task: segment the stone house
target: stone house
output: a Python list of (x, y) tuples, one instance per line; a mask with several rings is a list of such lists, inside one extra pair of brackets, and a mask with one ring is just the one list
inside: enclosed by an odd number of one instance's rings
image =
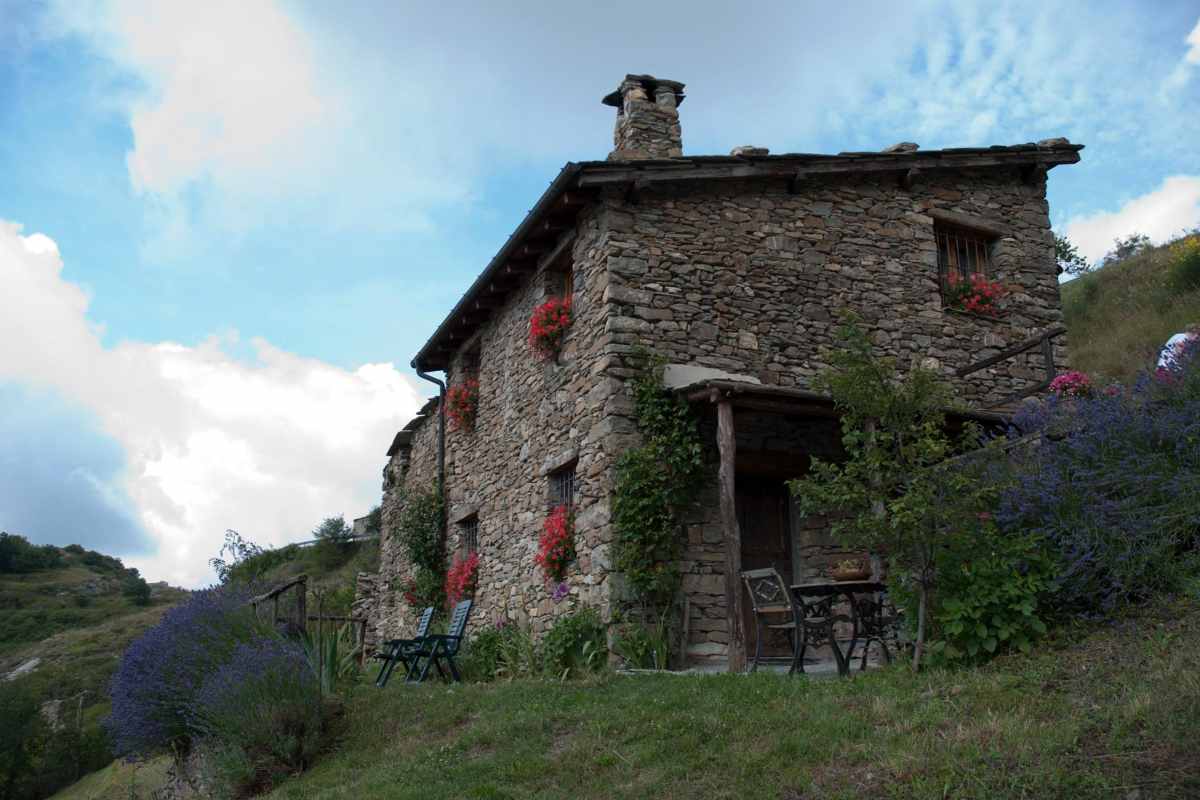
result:
[[(836, 414), (827, 399), (809, 389), (831, 346), (840, 308), (856, 310), (879, 348), (905, 365), (920, 363), (941, 371), (982, 420), (1001, 421), (1008, 403), (1043, 390), (1066, 361), (1055, 256), (1045, 191), (1050, 168), (1079, 161), (1081, 147), (1058, 138), (1032, 144), (923, 151), (907, 142), (876, 152), (771, 155), (764, 147), (738, 147), (728, 156), (683, 156), (679, 111), (684, 84), (631, 74), (602, 102), (616, 108), (615, 145), (607, 160), (568, 163), (411, 363), (423, 378), (452, 386), (478, 379), (478, 414), (473, 433), (445, 426), (444, 402), (434, 397), (393, 440), (384, 472), (384, 534), (380, 574), (360, 576), (358, 607), (378, 637), (410, 630), (415, 617), (395, 588), (409, 568), (391, 536), (407, 490), (432, 487), (443, 474), (447, 551), (480, 553), (474, 625), (517, 619), (541, 633), (556, 616), (585, 604), (609, 618), (616, 598), (610, 514), (616, 460), (639, 439), (627, 382), (634, 348), (647, 347), (668, 360), (666, 382), (693, 403), (705, 438), (725, 441), (714, 453), (702, 500), (678, 535), (685, 538), (683, 623), (689, 660), (740, 658), (737, 569), (773, 565), (794, 579), (820, 575), (838, 554), (822, 521), (798, 519), (783, 482), (806, 471), (810, 456), (838, 453)], [(557, 600), (533, 560), (544, 517), (561, 501), (574, 508), (576, 557)], [(530, 353), (530, 314), (547, 296), (571, 296), (575, 316), (558, 359), (547, 364)], [(1006, 313), (996, 318), (949, 309), (943, 296), (947, 277), (979, 273), (1010, 288)]]

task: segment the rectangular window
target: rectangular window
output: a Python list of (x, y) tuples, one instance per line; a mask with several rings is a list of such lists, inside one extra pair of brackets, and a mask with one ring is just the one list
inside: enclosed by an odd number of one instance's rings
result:
[(478, 517), (473, 515), (459, 523), (461, 545), (465, 554), (469, 554), (478, 551), (478, 544), (479, 522)]
[(963, 228), (937, 225), (934, 230), (937, 243), (939, 272), (944, 285), (953, 273), (959, 279), (969, 280), (972, 275), (980, 275), (987, 277), (991, 271), (990, 257), (992, 238), (984, 234)]
[(575, 464), (573, 463), (549, 474), (549, 504), (552, 509), (560, 505), (573, 506), (576, 483), (576, 471)]

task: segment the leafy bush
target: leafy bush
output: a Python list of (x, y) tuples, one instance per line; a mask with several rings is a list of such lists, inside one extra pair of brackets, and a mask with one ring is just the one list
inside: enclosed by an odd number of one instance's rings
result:
[(538, 675), (540, 661), (538, 649), (528, 628), (520, 624), (502, 621), (475, 634), (465, 649), (461, 662), (464, 675), (468, 680), (489, 681), (503, 678), (510, 679)]
[(1123, 604), (1175, 586), (1188, 574), (1191, 559), (1183, 557), (1194, 549), (1200, 532), (1200, 359), (1192, 358), (1166, 381), (1143, 376), (1130, 391), (1075, 399), (1066, 404), (1054, 400), (1025, 410), (1016, 421), (1020, 433), (1044, 433), (1041, 445), (1017, 452), (1012, 483), (1002, 494), (998, 519), (1008, 530), (1024, 530), (1043, 538), (1054, 547), (1059, 560), (1057, 576), (1052, 586), (1054, 604), (1065, 613), (1087, 616), (1106, 615)]
[(577, 612), (558, 617), (541, 642), (543, 669), (546, 674), (564, 679), (588, 671), (593, 671), (602, 667), (607, 654), (606, 635), (604, 626), (594, 609), (585, 608)]
[(1170, 246), (1169, 285), (1177, 292), (1186, 292), (1200, 289), (1200, 234), (1194, 233), (1178, 240)]
[(187, 712), (187, 726), (200, 743), (205, 782), (219, 796), (245, 796), (266, 788), (287, 775), (305, 768), (321, 745), (322, 715), (319, 686), (302, 646), (279, 638), (267, 637), (239, 644), (225, 663), (206, 676)]
[(107, 724), (116, 753), (125, 757), (186, 750), (193, 734), (187, 723), (187, 715), (194, 709), (196, 693), (207, 677), (224, 665), (241, 645), (275, 634), (256, 619), (246, 603), (247, 592), (226, 588), (194, 592), (187, 601), (167, 611), (159, 623), (133, 642), (123, 655), (111, 684), (112, 713)]
[(136, 605), (142, 606), (149, 605), (151, 598), (151, 590), (148, 584), (140, 575), (137, 569), (131, 568), (126, 571), (125, 576), (122, 581), (122, 595)]
[(945, 546), (937, 555), (938, 581), (932, 616), (931, 661), (948, 663), (981, 661), (1009, 648), (1028, 653), (1032, 646), (1047, 630), (1041, 605), (1056, 567), (1053, 555), (1039, 538), (1026, 534), (1005, 535), (989, 522), (983, 522), (975, 530), (947, 538)]
[(619, 624), (614, 635), (613, 650), (623, 661), (627, 667), (638, 669), (665, 669), (669, 666), (670, 656), (670, 632), (665, 612), (654, 622), (625, 621)]
[(333, 570), (345, 563), (352, 553), (352, 530), (341, 516), (326, 518), (312, 533), (317, 542), (314, 547), (315, 555), (318, 565), (325, 570)]
[(58, 567), (63, 563), (61, 554), (57, 547), (49, 545), (34, 545), (22, 536), (0, 531), (0, 574), (21, 574)]

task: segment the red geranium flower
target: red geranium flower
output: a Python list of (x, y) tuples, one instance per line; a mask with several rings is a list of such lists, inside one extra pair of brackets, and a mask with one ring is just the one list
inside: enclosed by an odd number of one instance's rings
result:
[(552, 360), (556, 358), (561, 349), (563, 340), (572, 323), (572, 298), (553, 297), (534, 309), (530, 322), (529, 344), (532, 350), (543, 360)]

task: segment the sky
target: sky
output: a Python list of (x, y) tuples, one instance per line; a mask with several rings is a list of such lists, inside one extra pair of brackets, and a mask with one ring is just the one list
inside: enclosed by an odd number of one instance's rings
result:
[(1019, 143), (1060, 136), (1086, 145), (1081, 163), (1050, 172), (1051, 219), (1093, 261), (1118, 237), (1139, 231), (1160, 242), (1200, 222), (1200, 1), (1122, 2), (719, 3), (349, 2), (84, 0), (0, 3), (0, 528), (48, 544), (80, 543), (119, 556), (152, 579), (196, 588), (214, 579), (207, 565), (229, 527), (263, 546), (302, 540), (327, 516), (358, 517), (378, 503), (385, 449), (434, 387), (417, 379), (408, 362), (567, 160), (603, 159), (611, 148), (613, 110), (599, 102), (628, 73), (649, 73), (687, 83), (681, 114), (685, 154), (724, 154), (737, 145), (767, 146), (775, 153), (879, 149), (903, 140), (931, 148)]

